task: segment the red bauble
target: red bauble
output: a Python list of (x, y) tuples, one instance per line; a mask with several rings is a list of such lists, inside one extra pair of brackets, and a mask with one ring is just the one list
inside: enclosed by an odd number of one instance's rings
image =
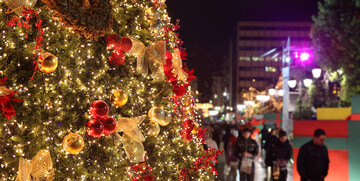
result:
[(124, 52), (129, 52), (131, 50), (132, 46), (132, 42), (130, 38), (126, 37), (121, 37), (121, 41), (122, 43), (120, 47), (120, 50)]
[(186, 140), (190, 142), (192, 139), (192, 132), (190, 132), (184, 135), (184, 136)]
[(186, 119), (182, 124), (183, 128), (187, 133), (190, 132), (194, 129), (194, 122), (192, 120), (188, 119)]
[(120, 50), (120, 48), (122, 45), (122, 40), (120, 36), (116, 34), (111, 34), (106, 38), (107, 48), (115, 50)]
[(181, 130), (182, 136), (186, 137), (184, 136), (190, 132), (192, 131), (188, 131), (188, 130), (183, 128), (183, 129)]
[(125, 57), (123, 53), (119, 51), (115, 50), (113, 50), (111, 56), (109, 57), (109, 61), (112, 63), (120, 66), (121, 65), (125, 62)]
[(104, 129), (103, 124), (98, 120), (94, 119), (87, 122), (87, 135), (93, 138), (99, 138), (103, 133)]
[(91, 104), (91, 105), (89, 110), (91, 115), (94, 119), (100, 119), (108, 114), (109, 110), (109, 108), (107, 104), (103, 101), (101, 100), (97, 100), (95, 101)]
[(106, 116), (102, 118), (101, 121), (103, 125), (104, 129), (104, 130), (103, 134), (108, 135), (112, 134), (115, 130), (116, 126), (116, 122), (115, 121), (112, 117), (108, 116)]
[(191, 131), (191, 130), (183, 128), (182, 131), (182, 135), (184, 138), (185, 139), (190, 142), (192, 139), (192, 135), (193, 135)]

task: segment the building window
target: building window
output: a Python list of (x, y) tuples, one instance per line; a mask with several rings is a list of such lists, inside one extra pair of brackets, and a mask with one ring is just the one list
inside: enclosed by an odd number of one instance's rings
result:
[(266, 72), (275, 72), (278, 70), (274, 67), (270, 67), (266, 66), (265, 69)]
[(264, 61), (264, 57), (252, 57), (252, 60), (255, 61)]
[(239, 59), (241, 61), (250, 61), (252, 59), (249, 57), (244, 57), (240, 56)]

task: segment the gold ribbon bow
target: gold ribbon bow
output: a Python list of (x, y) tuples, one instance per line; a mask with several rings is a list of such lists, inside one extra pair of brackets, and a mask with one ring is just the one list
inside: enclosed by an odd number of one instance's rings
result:
[[(115, 129), (116, 134), (114, 134), (115, 144), (118, 145), (119, 143), (123, 143), (125, 152), (130, 161), (134, 163), (144, 162), (145, 151), (142, 143), (145, 139), (141, 131), (138, 127), (144, 120), (146, 116), (146, 115), (136, 117), (132, 118), (121, 118), (117, 121), (116, 122), (116, 131)], [(119, 136), (118, 132), (123, 132), (123, 136)]]
[(183, 81), (185, 84), (187, 81), (188, 75), (182, 68), (182, 63), (180, 51), (177, 47), (174, 51), (173, 55), (172, 66), (174, 70), (174, 73), (177, 77), (177, 79)]
[(54, 170), (52, 161), (50, 153), (48, 150), (40, 150), (32, 160), (29, 160), (22, 158), (19, 159), (19, 168), (18, 175), (15, 181), (45, 181), (50, 181), (54, 180), (55, 170)]
[(9, 95), (12, 93), (13, 93), (13, 91), (6, 87), (5, 84), (5, 83), (7, 79), (7, 77), (0, 79), (0, 97), (4, 96), (8, 96)]
[(13, 94), (13, 91), (9, 89), (5, 86), (4, 85), (0, 85), (0, 97), (3, 96), (7, 96), (11, 94), (12, 92)]
[(147, 48), (141, 41), (137, 39), (131, 38), (132, 44), (132, 48), (129, 53), (137, 58), (137, 68), (136, 68), (139, 73), (146, 75), (148, 74), (148, 69), (150, 68), (152, 75), (156, 78), (163, 80), (165, 77), (163, 68), (163, 64), (165, 64), (166, 50), (166, 42), (164, 41), (159, 41), (151, 43)]

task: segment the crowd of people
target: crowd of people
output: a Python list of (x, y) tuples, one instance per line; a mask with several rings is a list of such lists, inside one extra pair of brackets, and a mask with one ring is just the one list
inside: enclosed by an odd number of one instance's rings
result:
[[(269, 129), (265, 128), (260, 131), (258, 139), (254, 139), (253, 131), (256, 129), (249, 123), (241, 125), (229, 124), (212, 124), (208, 125), (208, 130), (205, 139), (206, 147), (215, 148), (220, 148), (220, 143), (222, 140), (224, 144), (223, 146), (226, 159), (226, 164), (224, 170), (225, 177), (224, 180), (229, 181), (236, 181), (238, 171), (240, 180), (241, 181), (254, 181), (255, 170), (254, 161), (259, 159), (263, 155), (265, 170), (268, 172), (266, 180), (286, 181), (287, 179), (289, 162), (292, 157), (292, 145), (288, 139), (289, 137), (285, 131), (276, 127)], [(326, 176), (328, 171), (329, 159), (326, 146), (324, 146), (326, 135), (324, 131), (325, 130), (317, 129), (314, 134), (314, 138), (309, 142), (303, 145), (300, 149), (297, 161), (297, 168), (302, 181), (323, 181)]]

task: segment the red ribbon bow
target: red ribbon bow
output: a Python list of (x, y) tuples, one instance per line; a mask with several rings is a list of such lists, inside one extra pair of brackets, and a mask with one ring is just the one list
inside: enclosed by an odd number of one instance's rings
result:
[[(10, 101), (15, 102), (19, 102), (24, 100), (22, 99), (11, 98), (18, 92), (11, 92), (9, 95), (3, 96), (0, 97), (0, 109), (3, 114), (7, 119), (7, 121), (13, 116), (15, 116), (15, 108), (14, 110), (13, 106)], [(0, 85), (4, 86), (5, 82), (7, 79), (7, 77), (0, 79)]]

